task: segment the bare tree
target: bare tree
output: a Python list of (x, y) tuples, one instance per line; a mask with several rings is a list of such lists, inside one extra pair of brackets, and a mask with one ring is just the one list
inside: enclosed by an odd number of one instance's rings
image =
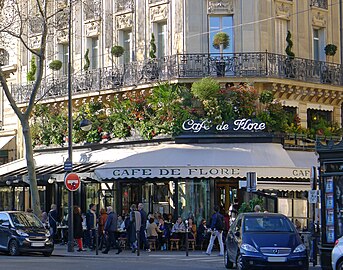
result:
[[(54, 0), (34, 0), (30, 1), (18, 0), (0, 0), (0, 47), (13, 46), (13, 39), (17, 41), (14, 46), (19, 46), (30, 52), (37, 60), (37, 68), (33, 83), (28, 85), (31, 87), (29, 100), (24, 109), (19, 107), (10, 90), (7, 80), (7, 76), (0, 64), (0, 81), (4, 92), (12, 108), (19, 119), (22, 129), (25, 147), (25, 157), (27, 162), (28, 176), (33, 210), (35, 214), (40, 215), (41, 213), (40, 202), (37, 184), (34, 159), (33, 158), (33, 149), (30, 125), (30, 116), (36, 103), (36, 97), (42, 81), (45, 63), (47, 42), (50, 29), (54, 26), (55, 16), (63, 11), (54, 9)], [(39, 39), (38, 51), (30, 47), (29, 38), (33, 30)]]

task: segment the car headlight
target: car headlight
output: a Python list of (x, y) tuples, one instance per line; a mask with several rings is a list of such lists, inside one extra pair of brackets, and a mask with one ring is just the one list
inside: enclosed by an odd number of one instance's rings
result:
[(295, 253), (304, 252), (306, 250), (306, 246), (303, 244), (298, 245), (296, 248), (295, 248), (293, 252)]
[(257, 248), (255, 248), (249, 244), (242, 244), (241, 246), (241, 250), (242, 249), (249, 252), (259, 252), (255, 249)]
[(15, 231), (17, 232), (16, 233), (20, 236), (24, 237), (28, 237), (29, 235), (23, 231), (19, 229)]

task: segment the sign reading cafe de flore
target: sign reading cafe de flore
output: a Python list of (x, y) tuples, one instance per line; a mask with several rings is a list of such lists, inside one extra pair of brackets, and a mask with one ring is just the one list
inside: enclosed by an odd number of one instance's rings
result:
[[(168, 164), (155, 166), (155, 163), (150, 160), (146, 164), (136, 167), (122, 167), (118, 166), (102, 169), (103, 178), (110, 178), (114, 179), (131, 178), (139, 179), (150, 178), (245, 178), (248, 172), (252, 170), (251, 166), (235, 165), (226, 164), (225, 160), (207, 164), (192, 164), (194, 165), (180, 163), (180, 165), (175, 165)], [(189, 119), (182, 124), (182, 128), (185, 134), (199, 134), (204, 133), (208, 134), (235, 133), (256, 133), (265, 131), (267, 125), (262, 122), (255, 122), (251, 119), (238, 119), (233, 121), (216, 124), (212, 124), (210, 120), (202, 120), (200, 121)], [(279, 177), (282, 175), (292, 178), (309, 178), (310, 174), (310, 170), (305, 168), (287, 167), (263, 167), (255, 166), (253, 169), (256, 173), (258, 177)], [(160, 160), (163, 157), (156, 157)]]

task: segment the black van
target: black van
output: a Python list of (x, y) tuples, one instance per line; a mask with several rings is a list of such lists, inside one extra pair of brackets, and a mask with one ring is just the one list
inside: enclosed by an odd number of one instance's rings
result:
[(17, 211), (5, 211), (0, 213), (0, 250), (8, 252), (11, 256), (19, 255), (20, 253), (35, 252), (41, 253), (45, 256), (50, 256), (54, 249), (54, 244), (49, 232), (38, 218), (32, 213)]

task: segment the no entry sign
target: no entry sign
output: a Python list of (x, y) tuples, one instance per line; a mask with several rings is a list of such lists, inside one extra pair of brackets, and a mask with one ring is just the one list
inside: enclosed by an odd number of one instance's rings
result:
[(65, 176), (65, 184), (66, 188), (70, 191), (75, 191), (79, 189), (80, 185), (80, 180), (79, 176), (75, 173), (70, 173)]

